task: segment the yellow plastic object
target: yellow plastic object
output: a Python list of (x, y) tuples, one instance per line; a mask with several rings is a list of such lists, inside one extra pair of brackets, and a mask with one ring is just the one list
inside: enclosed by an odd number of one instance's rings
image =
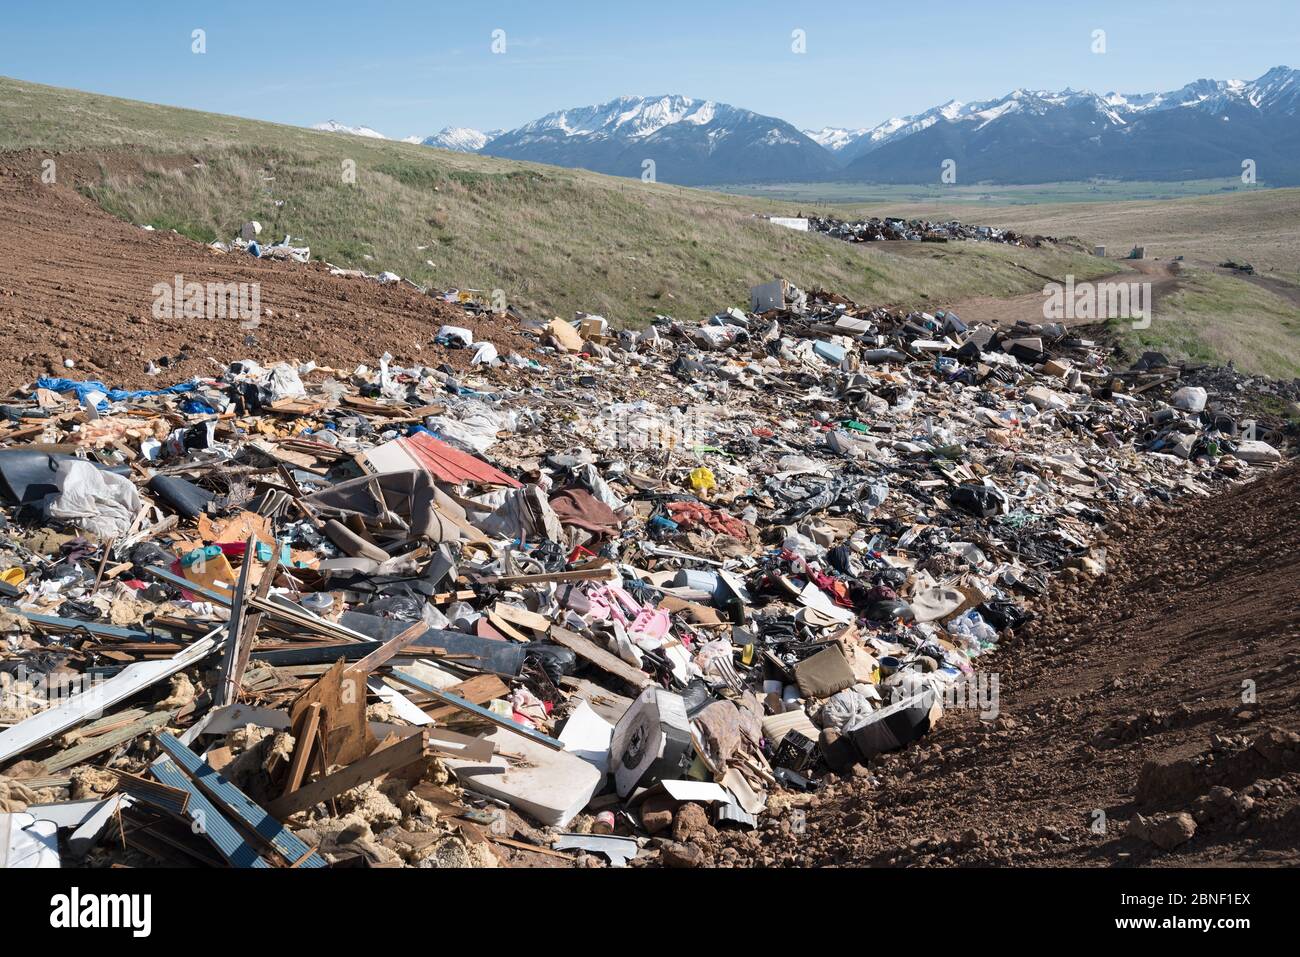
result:
[(13, 566), (0, 573), (0, 581), (15, 587), (21, 586), (27, 576), (25, 569), (19, 566)]
[(689, 476), (689, 481), (693, 490), (698, 492), (712, 489), (716, 487), (717, 483), (714, 475), (710, 469), (706, 467), (698, 467), (691, 472)]

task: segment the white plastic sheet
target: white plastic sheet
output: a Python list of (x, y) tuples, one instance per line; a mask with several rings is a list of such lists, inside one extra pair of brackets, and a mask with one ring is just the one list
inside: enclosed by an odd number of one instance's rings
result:
[(60, 491), (46, 498), (45, 511), (49, 517), (69, 522), (100, 539), (120, 538), (126, 535), (141, 507), (141, 500), (134, 484), (127, 479), (110, 472), (106, 472), (87, 462), (78, 461), (70, 464), (58, 473), (57, 481)]

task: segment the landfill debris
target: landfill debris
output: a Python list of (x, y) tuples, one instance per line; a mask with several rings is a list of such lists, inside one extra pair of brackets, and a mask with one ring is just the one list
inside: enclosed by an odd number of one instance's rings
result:
[[(8, 400), (0, 443), (0, 864), (402, 867), (492, 866), (548, 859), (586, 866), (704, 866), (718, 831), (755, 828), (762, 816), (938, 729), (989, 651), (1022, 625), (1052, 576), (1106, 575), (1105, 522), (1118, 511), (1246, 480), (1294, 453), (1284, 422), (1250, 418), (1252, 396), (1299, 398), (1291, 387), (1220, 370), (1179, 368), (1152, 352), (1123, 370), (1106, 350), (1062, 326), (970, 327), (954, 314), (873, 309), (780, 279), (750, 290), (750, 311), (732, 307), (696, 324), (661, 316), (643, 330), (617, 329), (599, 315), (541, 322), (507, 313), (499, 321), (535, 347), (503, 356), (469, 325), (440, 322), (433, 339), (446, 350), (492, 347), (475, 364), (327, 368), (314, 363), (233, 361), (218, 374), (133, 393), (98, 383), (44, 377)], [(959, 224), (809, 221), (843, 238), (1031, 240)], [(487, 308), (477, 295), (455, 291), (442, 297), (475, 317)], [(1184, 840), (1178, 824), (1149, 828), (1156, 843)], [(260, 228), (250, 222), (238, 241), (252, 253)]]
[(807, 217), (805, 229), (850, 242), (898, 241), (945, 242), (956, 240), (986, 241), (1024, 247), (1038, 248), (1045, 242), (1057, 242), (1053, 237), (1032, 236), (993, 226), (964, 224), (956, 220), (941, 222), (916, 219), (908, 220), (896, 217), (872, 218), (855, 221), (846, 221), (831, 217), (815, 217)]

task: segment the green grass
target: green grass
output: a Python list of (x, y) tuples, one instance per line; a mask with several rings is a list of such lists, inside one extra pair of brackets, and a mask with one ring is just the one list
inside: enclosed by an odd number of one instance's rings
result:
[[(917, 306), (981, 295), (1014, 295), (1042, 287), (1036, 273), (1092, 278), (1114, 268), (1072, 249), (1028, 250), (959, 242), (914, 255), (785, 230), (755, 217), (762, 213), (787, 214), (790, 204), (348, 136), (123, 100), (0, 78), (0, 149), (25, 150), (35, 170), (44, 156), (63, 156), (59, 170), (74, 169), (84, 193), (121, 218), (175, 230), (196, 239), (231, 238), (247, 219), (257, 219), (272, 240), (288, 234), (312, 247), (313, 256), (341, 266), (391, 270), (424, 286), (504, 290), (508, 300), (528, 314), (569, 316), (576, 310), (602, 313), (617, 324), (638, 325), (660, 312), (691, 321), (746, 300), (748, 287), (781, 275), (805, 288), (833, 289), (866, 304)], [(344, 161), (355, 164), (355, 183), (344, 182)]]
[(1148, 329), (1134, 330), (1129, 322), (1113, 320), (1108, 326), (1126, 352), (1136, 358), (1144, 349), (1163, 352), (1172, 358), (1197, 363), (1223, 363), (1230, 360), (1244, 372), (1280, 378), (1300, 377), (1300, 308), (1269, 291), (1240, 278), (1197, 269), (1183, 271), (1183, 287), (1163, 300)]

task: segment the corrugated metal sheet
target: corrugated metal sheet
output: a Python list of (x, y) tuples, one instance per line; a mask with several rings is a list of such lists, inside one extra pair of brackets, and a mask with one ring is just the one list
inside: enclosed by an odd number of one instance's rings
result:
[(519, 488), (522, 484), (505, 473), (471, 455), (443, 442), (427, 432), (418, 432), (413, 435), (396, 439), (366, 454), (365, 459), (373, 459), (371, 470), (382, 474), (394, 469), (404, 456), (411, 464), (402, 468), (420, 468), (442, 481), (454, 484), (470, 482)]
[(232, 866), (243, 868), (271, 868), (270, 864), (243, 837), (230, 821), (225, 818), (217, 808), (179, 769), (169, 758), (161, 758), (150, 766), (150, 773), (162, 784), (188, 792), (190, 796), (186, 815), (196, 826), (196, 831), (209, 840)]
[(311, 849), (280, 822), (171, 734), (164, 732), (157, 736), (160, 745), (165, 753), (191, 776), (199, 788), (240, 819), (291, 863), (303, 868), (326, 867), (325, 861), (318, 854), (311, 854)]
[(459, 450), (427, 433), (420, 432), (399, 440), (418, 463), (437, 478), (456, 484), (467, 481), (518, 488), (522, 485), (510, 476), (467, 453)]

